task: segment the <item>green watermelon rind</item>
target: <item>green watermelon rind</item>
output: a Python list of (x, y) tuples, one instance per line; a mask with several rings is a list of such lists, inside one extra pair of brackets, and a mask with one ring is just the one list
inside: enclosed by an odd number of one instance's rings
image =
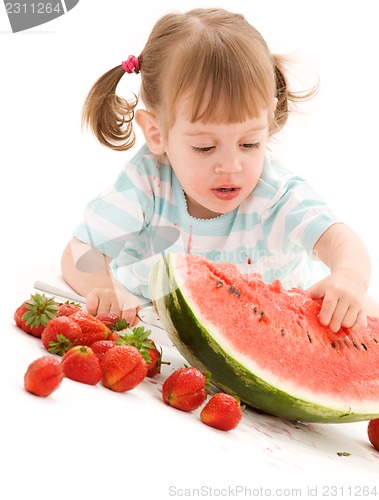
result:
[(349, 408), (348, 411), (323, 405), (297, 397), (275, 387), (250, 371), (222, 347), (215, 339), (215, 335), (204, 325), (200, 322), (195, 313), (181, 289), (183, 285), (175, 274), (175, 256), (169, 253), (165, 258), (156, 263), (151, 272), (149, 282), (153, 300), (161, 321), (170, 339), (183, 357), (193, 366), (204, 372), (209, 371), (211, 375), (211, 383), (220, 390), (236, 395), (246, 405), (281, 418), (305, 422), (332, 423), (352, 422), (368, 420), (378, 418), (379, 414), (360, 413)]

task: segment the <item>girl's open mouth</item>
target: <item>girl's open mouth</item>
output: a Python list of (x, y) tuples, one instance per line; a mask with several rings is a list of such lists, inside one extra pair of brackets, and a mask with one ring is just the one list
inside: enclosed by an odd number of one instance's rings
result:
[(212, 191), (217, 198), (221, 200), (228, 201), (233, 199), (237, 197), (240, 191), (240, 188), (232, 186), (228, 187), (224, 186), (226, 187), (221, 187), (214, 189), (212, 189)]

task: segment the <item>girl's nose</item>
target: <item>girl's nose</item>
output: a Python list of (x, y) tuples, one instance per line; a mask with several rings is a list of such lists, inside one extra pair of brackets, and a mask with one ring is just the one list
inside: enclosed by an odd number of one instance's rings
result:
[(242, 168), (241, 164), (236, 155), (227, 155), (229, 156), (221, 157), (215, 167), (215, 172), (218, 173), (233, 173), (238, 172), (242, 170)]

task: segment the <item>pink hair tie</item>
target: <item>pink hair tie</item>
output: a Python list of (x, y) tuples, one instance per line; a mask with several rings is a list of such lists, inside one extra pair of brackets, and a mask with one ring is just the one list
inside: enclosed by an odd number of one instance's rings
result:
[(140, 67), (139, 60), (136, 56), (130, 55), (127, 60), (122, 62), (122, 67), (124, 71), (130, 74), (133, 72), (137, 74), (139, 73)]

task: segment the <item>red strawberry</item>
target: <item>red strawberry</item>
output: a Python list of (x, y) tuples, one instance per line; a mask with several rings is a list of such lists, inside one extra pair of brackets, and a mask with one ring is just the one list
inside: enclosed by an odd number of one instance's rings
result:
[(109, 349), (113, 348), (116, 344), (113, 340), (99, 340), (97, 341), (96, 341), (90, 345), (91, 348), (100, 360), (101, 360), (104, 355)]
[(161, 373), (161, 364), (170, 364), (170, 362), (162, 361), (162, 350), (158, 349), (154, 341), (150, 341), (153, 346), (152, 348), (147, 348), (148, 355), (151, 361), (147, 361), (147, 367), (148, 369), (147, 376), (151, 378), (160, 373)]
[(97, 356), (89, 346), (78, 345), (66, 352), (63, 357), (61, 363), (65, 376), (72, 380), (90, 385), (95, 385), (102, 379), (102, 371), (99, 360)]
[(81, 306), (77, 303), (76, 303), (68, 301), (67, 302), (59, 304), (58, 307), (59, 310), (58, 315), (61, 316), (68, 316), (78, 311), (79, 310), (81, 310)]
[(63, 316), (57, 316), (51, 320), (45, 328), (41, 336), (41, 339), (44, 346), (50, 353), (59, 355), (61, 356), (75, 345), (78, 344), (78, 340), (82, 334), (79, 324), (72, 320), (71, 317)]
[(25, 332), (34, 336), (38, 338), (40, 338), (42, 333), (44, 329), (44, 325), (41, 324), (37, 327), (31, 327), (24, 322), (22, 319), (24, 316), (28, 311), (28, 310), (25, 305), (20, 305), (16, 310), (14, 314), (14, 320), (17, 326), (23, 330)]
[(56, 390), (62, 382), (63, 376), (63, 370), (60, 361), (52, 356), (46, 355), (37, 359), (30, 364), (27, 369), (24, 376), (24, 386), (27, 391), (38, 396), (46, 397)]
[(142, 382), (147, 373), (147, 365), (142, 355), (136, 347), (128, 345), (116, 345), (105, 353), (101, 361), (102, 370), (103, 370), (102, 384), (106, 387), (117, 392), (124, 392), (132, 389)]
[(43, 294), (36, 293), (31, 295), (29, 300), (24, 301), (22, 305), (17, 308), (14, 314), (14, 320), (17, 326), (25, 332), (40, 338), (43, 331), (48, 322), (58, 314), (58, 306), (53, 298), (48, 298)]
[(112, 331), (112, 329), (108, 338), (108, 340), (117, 341), (119, 339), (121, 339), (121, 337), (117, 331)]
[(101, 313), (96, 315), (96, 318), (103, 322), (111, 331), (117, 331), (122, 330), (129, 327), (129, 325), (125, 319), (118, 315), (111, 313)]
[(156, 345), (152, 340), (151, 342), (153, 346), (152, 348), (147, 348), (149, 359), (147, 362), (147, 376), (151, 378), (160, 373), (161, 371), (161, 364), (162, 352), (157, 349)]
[(374, 448), (378, 451), (379, 451), (379, 419), (373, 419), (375, 420), (370, 420), (368, 424), (368, 437), (370, 442)]
[(85, 345), (90, 346), (94, 342), (98, 340), (106, 340), (109, 336), (110, 331), (107, 326), (98, 319), (90, 314), (84, 311), (80, 310), (69, 316), (69, 318), (77, 323), (81, 328), (82, 332), (78, 340), (77, 345)]
[(223, 431), (228, 431), (234, 429), (239, 423), (242, 417), (242, 410), (239, 402), (236, 398), (229, 394), (223, 393), (215, 393), (209, 400), (200, 413), (200, 420), (207, 425)]
[(151, 348), (154, 346), (148, 337), (151, 333), (151, 330), (147, 330), (142, 326), (132, 328), (128, 327), (120, 331), (116, 332), (119, 337), (120, 338), (116, 340), (118, 345), (131, 345), (137, 348), (148, 362), (148, 355), (147, 348)]
[(208, 379), (206, 375), (194, 367), (187, 367), (183, 368), (180, 368), (173, 372), (164, 382), (162, 388), (162, 395), (164, 402), (175, 408), (184, 411), (193, 411), (202, 405), (206, 398), (207, 392)]

